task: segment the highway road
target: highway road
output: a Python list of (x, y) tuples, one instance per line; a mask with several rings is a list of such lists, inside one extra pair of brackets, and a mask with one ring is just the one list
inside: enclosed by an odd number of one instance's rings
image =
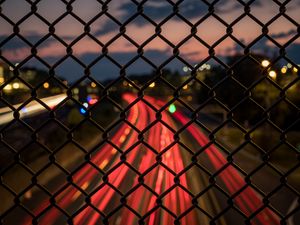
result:
[[(63, 174), (51, 179), (51, 193), (55, 193), (52, 198), (46, 197), (39, 192), (31, 193), (24, 201), (24, 205), (31, 205), (31, 215), (23, 216), (19, 224), (28, 225), (33, 223), (33, 217), (37, 217), (38, 224), (47, 225), (65, 224), (70, 223), (78, 225), (85, 224), (89, 225), (106, 223), (118, 225), (141, 224), (141, 221), (150, 225), (160, 224), (207, 225), (212, 221), (219, 225), (234, 224), (246, 224), (245, 219), (250, 216), (252, 225), (280, 225), (280, 219), (276, 211), (263, 206), (261, 194), (251, 186), (247, 185), (243, 176), (237, 169), (228, 162), (223, 152), (214, 145), (199, 127), (192, 123), (186, 128), (187, 134), (178, 142), (174, 140), (174, 131), (189, 123), (189, 119), (179, 111), (171, 114), (166, 110), (162, 112), (161, 120), (156, 120), (156, 114), (153, 109), (160, 109), (165, 103), (146, 95), (145, 100), (150, 103), (151, 107), (140, 100), (133, 105), (127, 114), (126, 120), (110, 138), (110, 142), (106, 142), (92, 153), (89, 162), (78, 164), (78, 168), (70, 178)], [(198, 149), (205, 147), (202, 159), (191, 161), (192, 154), (183, 148), (182, 142), (191, 142)], [(136, 97), (132, 94), (125, 94), (122, 99), (129, 104), (135, 101)], [(216, 179), (210, 179), (209, 171), (213, 171)], [(200, 169), (198, 165), (205, 165), (206, 169), (204, 167)], [(143, 137), (138, 133), (143, 132)], [(228, 200), (231, 195), (232, 201)]]

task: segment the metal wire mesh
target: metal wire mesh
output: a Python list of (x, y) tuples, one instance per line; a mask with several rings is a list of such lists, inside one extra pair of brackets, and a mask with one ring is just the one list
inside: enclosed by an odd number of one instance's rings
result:
[[(299, 66), (287, 56), (286, 49), (299, 38), (299, 23), (286, 13), (289, 1), (270, 0), (278, 9), (278, 13), (265, 23), (252, 14), (251, 7), (260, 1), (235, 1), (244, 11), (229, 23), (220, 17), (214, 8), (222, 1), (200, 1), (207, 9), (202, 16), (198, 16), (196, 22), (191, 22), (182, 12), (180, 7), (185, 1), (166, 0), (171, 10), (169, 14), (157, 22), (145, 10), (149, 1), (129, 0), (134, 9), (129, 17), (122, 21), (110, 11), (111, 1), (97, 0), (100, 9), (97, 15), (86, 20), (72, 10), (76, 0), (60, 0), (66, 10), (51, 22), (46, 15), (38, 13), (39, 4), (44, 0), (25, 0), (31, 8), (26, 15), (14, 21), (2, 11), (2, 5), (10, 1), (0, 0), (0, 17), (10, 25), (12, 32), (0, 41), (1, 52), (0, 57), (4, 65), (10, 68), (11, 76), (1, 84), (1, 106), (10, 110), (10, 118), (1, 124), (1, 149), (7, 149), (1, 161), (1, 197), (3, 204), (0, 214), (0, 224), (201, 224), (293, 224), (289, 221), (299, 212), (299, 201), (290, 211), (282, 210), (287, 204), (283, 203), (287, 193), (295, 199), (299, 199), (299, 183), (290, 181), (291, 175), (299, 173), (299, 151), (289, 136), (299, 122), (299, 102), (290, 99), (288, 92), (299, 80), (299, 76), (282, 86), (268, 75), (272, 66), (284, 60), (298, 72)], [(297, 27), (297, 33), (283, 44), (269, 34), (269, 27), (281, 17)], [(119, 33), (106, 41), (98, 40), (91, 31), (91, 27), (96, 20), (105, 16), (118, 27)], [(174, 16), (187, 25), (191, 32), (176, 45), (161, 31)], [(215, 19), (227, 29), (214, 43), (209, 43), (198, 35), (198, 27), (210, 18)], [(20, 27), (34, 15), (47, 26), (48, 33), (33, 43), (22, 33)], [(246, 17), (260, 27), (262, 33), (247, 44), (234, 34), (234, 27)], [(192, 38), (203, 45), (208, 53), (207, 57), (194, 66), (179, 51)], [(126, 29), (139, 16), (155, 28), (155, 33), (139, 44)], [(57, 68), (69, 59), (73, 59), (84, 70), (84, 74), (70, 85), (57, 75)], [(86, 37), (92, 39), (100, 49), (98, 56), (88, 64), (74, 53), (75, 45)], [(65, 55), (51, 64), (40, 55), (39, 47), (51, 37), (64, 47)], [(122, 37), (136, 49), (136, 55), (124, 64), (110, 54), (111, 45)], [(31, 51), (16, 64), (2, 53), (6, 45), (16, 37), (23, 41)], [(74, 40), (69, 41), (56, 33), (56, 28), (68, 16), (80, 23), (84, 29)], [(148, 44), (152, 42), (158, 38), (172, 49), (172, 54), (162, 62), (154, 62), (145, 52)], [(250, 49), (265, 38), (278, 49), (278, 55), (272, 58), (268, 65), (261, 67), (261, 59)], [(108, 62), (118, 68), (118, 77), (104, 83), (92, 77), (92, 68), (103, 61)], [(33, 58), (47, 69), (47, 76), (33, 84), (23, 77), (24, 71), (23, 66)], [(218, 56), (216, 50), (228, 37), (241, 48), (240, 55), (230, 63), (225, 63), (224, 59)], [(81, 84), (87, 80), (99, 89), (97, 103), (86, 109), (80, 96), (75, 98), (75, 88), (81, 92), (87, 87)], [(153, 73), (138, 85), (128, 74), (127, 69), (140, 59), (152, 68)], [(5, 96), (5, 87), (12, 84), (16, 79), (29, 90), (26, 100), (18, 104)], [(176, 84), (173, 77), (167, 78), (165, 69), (174, 59), (183, 64), (191, 72), (184, 81)], [(222, 79), (207, 81), (198, 77), (197, 72), (212, 59), (223, 73)], [(283, 169), (270, 159), (281, 146), (285, 146), (296, 161)], [(40, 90), (48, 87), (44, 84), (55, 84), (62, 97), (54, 107), (48, 104)], [(206, 110), (220, 112), (224, 117), (212, 129), (200, 118)], [(23, 109), (33, 102), (40, 105), (46, 113), (41, 117), (25, 118)], [(84, 109), (84, 118), (67, 125), (63, 119), (72, 107)], [(198, 96), (200, 104), (192, 105), (185, 95), (186, 86), (200, 86), (202, 91)], [(271, 147), (257, 144), (254, 133), (258, 130), (262, 133), (273, 132), (272, 141), (264, 138), (263, 142), (275, 142)], [(268, 89), (265, 95), (258, 97), (253, 94), (263, 83), (276, 90), (276, 98), (268, 97)], [(241, 78), (240, 74), (246, 63), (258, 67), (258, 76)], [(274, 114), (283, 112), (292, 118), (283, 126), (274, 121)], [(240, 160), (240, 153), (248, 150), (258, 153), (260, 160), (250, 158)], [(232, 127), (238, 135), (233, 137), (238, 144), (231, 146), (225, 140)], [(169, 114), (170, 107), (175, 105), (186, 113)], [(91, 133), (90, 137), (84, 141), (77, 137), (82, 133)], [(267, 187), (259, 185), (257, 179), (271, 184)], [(261, 173), (266, 167), (272, 179)], [(104, 117), (100, 123), (96, 118), (97, 113)], [(108, 104), (108, 114), (100, 114)], [(286, 111), (280, 111), (280, 104), (285, 104)], [(255, 115), (250, 115), (250, 108), (255, 108)], [(155, 94), (152, 88), (156, 85), (158, 89)], [(166, 90), (168, 96), (162, 96)], [(71, 163), (65, 161), (72, 158)]]

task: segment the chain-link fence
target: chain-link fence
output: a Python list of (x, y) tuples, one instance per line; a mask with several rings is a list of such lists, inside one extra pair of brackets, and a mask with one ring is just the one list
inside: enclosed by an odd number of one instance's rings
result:
[(299, 1), (285, 0), (260, 1), (182, 0), (127, 0), (117, 1), (87, 0), (0, 0), (0, 86), (0, 224), (221, 224), (253, 224), (274, 225), (299, 223), (300, 162), (299, 81), (297, 58), (299, 54)]

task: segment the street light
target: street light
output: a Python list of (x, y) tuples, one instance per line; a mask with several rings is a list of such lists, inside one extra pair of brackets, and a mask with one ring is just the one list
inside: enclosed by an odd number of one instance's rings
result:
[(20, 88), (20, 84), (16, 82), (17, 83), (13, 83), (12, 87), (14, 88), (12, 89), (19, 89)]
[(8, 91), (12, 90), (12, 85), (11, 84), (7, 84), (4, 88), (4, 90)]
[(298, 71), (299, 70), (295, 67), (294, 66), (293, 70), (296, 74)]
[(43, 87), (46, 89), (48, 89), (50, 86), (48, 82), (47, 82), (43, 84)]
[(287, 67), (285, 66), (281, 68), (281, 72), (282, 74), (286, 74), (287, 72)]
[(149, 86), (150, 88), (154, 88), (155, 86), (155, 82), (151, 83)]
[(273, 79), (275, 80), (277, 77), (277, 73), (273, 70), (269, 72), (269, 76)]
[(265, 68), (269, 66), (270, 65), (270, 61), (268, 60), (263, 60), (261, 63), (261, 65)]
[(184, 72), (186, 72), (190, 71), (190, 68), (186, 66), (184, 66), (183, 69)]

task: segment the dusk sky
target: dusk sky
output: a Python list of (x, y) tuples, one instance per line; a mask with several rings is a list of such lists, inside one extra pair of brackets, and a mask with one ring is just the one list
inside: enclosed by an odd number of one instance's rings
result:
[[(5, 39), (13, 33), (13, 26), (0, 16), (0, 46), (2, 55), (13, 63), (20, 62), (30, 55), (30, 47), (17, 36), (6, 43)], [(226, 26), (220, 23), (215, 17), (211, 16), (197, 26), (197, 36), (210, 45), (214, 44), (220, 38), (226, 34)], [(118, 35), (120, 26), (105, 14), (91, 24), (91, 33), (96, 39), (105, 44), (112, 38)], [(161, 27), (163, 36), (170, 40), (174, 45), (178, 44), (191, 33), (191, 26), (177, 16), (176, 15)], [(155, 33), (155, 26), (141, 16), (139, 16), (126, 25), (126, 34), (137, 44), (141, 44)], [(102, 47), (89, 37), (86, 36), (72, 46), (74, 56), (87, 65), (102, 54)], [(84, 32), (84, 25), (69, 14), (55, 25), (55, 34), (69, 44)], [(243, 43), (247, 45), (261, 35), (262, 27), (247, 15), (242, 20), (233, 26), (233, 35)], [(25, 37), (33, 44), (48, 34), (48, 25), (34, 15), (33, 15), (19, 25), (21, 35)], [(269, 26), (269, 35), (279, 44), (283, 45), (297, 34), (297, 26), (281, 16)], [(137, 55), (137, 47), (122, 36), (108, 46), (109, 55), (121, 64), (125, 64)], [(192, 65), (200, 62), (208, 56), (208, 49), (195, 38), (191, 38), (179, 48), (180, 57)], [(164, 61), (173, 54), (173, 47), (158, 37), (157, 37), (144, 47), (144, 56), (158, 65)], [(38, 55), (48, 63), (52, 65), (66, 54), (66, 47), (52, 36), (38, 46)], [(208, 6), (200, 0), (184, 0), (179, 6), (179, 13), (187, 19), (191, 24), (195, 24), (200, 19), (208, 13)], [(244, 13), (244, 6), (235, 0), (220, 0), (215, 6), (215, 14), (229, 24)], [(279, 13), (279, 6), (271, 0), (256, 0), (251, 6), (251, 14), (257, 18), (263, 23), (267, 23), (273, 17)], [(168, 1), (158, 0), (148, 0), (144, 5), (144, 14), (157, 23), (172, 13), (172, 6)], [(81, 18), (84, 22), (88, 22), (102, 11), (102, 5), (95, 0), (77, 0), (72, 4), (73, 12)], [(112, 0), (108, 5), (108, 13), (114, 17), (122, 23), (137, 12), (137, 6), (129, 0)], [(50, 23), (66, 12), (66, 5), (60, 0), (41, 0), (37, 5), (37, 13), (47, 19)], [(24, 0), (8, 0), (1, 4), (3, 14), (15, 23), (30, 12), (30, 5)], [(119, 76), (119, 69), (109, 59), (104, 58), (92, 67), (93, 76), (101, 80)], [(55, 69), (57, 73), (73, 81), (83, 75), (83, 68), (70, 57)], [(220, 44), (215, 47), (216, 54), (222, 59), (243, 49), (232, 38), (228, 37)], [(271, 55), (280, 50), (268, 38), (264, 37), (250, 49), (254, 52), (266, 52)], [(286, 14), (299, 24), (300, 18), (300, 0), (292, 0), (287, 5)], [(153, 68), (140, 58), (126, 70), (127, 74), (148, 72)], [(300, 37), (286, 48), (288, 57), (300, 64)], [(184, 64), (175, 58), (167, 67), (176, 70), (183, 68)], [(32, 58), (23, 66), (34, 66), (47, 69), (37, 59)]]

